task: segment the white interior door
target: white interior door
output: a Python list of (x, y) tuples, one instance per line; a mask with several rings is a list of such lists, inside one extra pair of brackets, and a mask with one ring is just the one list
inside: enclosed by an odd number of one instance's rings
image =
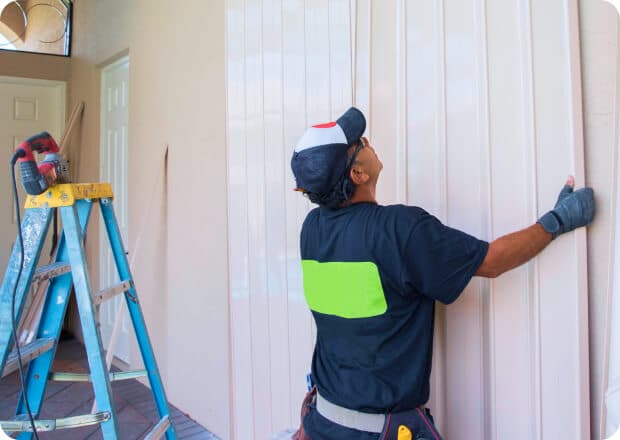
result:
[[(0, 175), (0, 267), (3, 275), (16, 235), (15, 213), (10, 178), (9, 163), (14, 147), (30, 136), (45, 130), (57, 139), (61, 136), (64, 125), (65, 114), (66, 87), (64, 82), (47, 81), (8, 77), (0, 77), (0, 164), (1, 168)], [(16, 172), (18, 188), (20, 193), (20, 205), (23, 207), (24, 195), (19, 178), (18, 166)], [(49, 255), (49, 248), (40, 255)]]
[[(125, 57), (102, 69), (101, 108), (100, 181), (111, 183), (114, 193), (114, 208), (124, 244), (128, 244), (128, 205), (127, 201), (128, 189), (128, 98), (129, 72), (129, 58)], [(109, 244), (108, 238), (102, 223), (100, 231), (100, 285), (102, 289), (120, 282)], [(113, 299), (102, 304), (100, 308), (100, 316), (101, 332), (104, 344), (108, 347), (114, 326), (119, 305), (124, 302), (124, 296), (118, 296)], [(130, 363), (130, 353), (129, 322), (126, 314), (124, 314), (120, 335), (115, 348), (115, 357), (127, 363)]]

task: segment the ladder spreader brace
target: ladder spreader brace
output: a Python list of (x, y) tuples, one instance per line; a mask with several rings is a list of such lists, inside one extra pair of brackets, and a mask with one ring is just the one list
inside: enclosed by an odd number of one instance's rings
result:
[[(112, 381), (147, 376), (149, 381), (160, 420), (145, 438), (155, 440), (165, 435), (168, 440), (176, 439), (163, 386), (142, 313), (112, 204), (113, 194), (111, 185), (106, 183), (87, 184), (62, 184), (54, 186), (40, 196), (28, 196), (23, 222), (21, 226), (24, 248), (23, 268), (16, 291), (15, 302), (15, 321), (19, 323), (32, 282), (49, 281), (37, 335), (33, 342), (20, 348), (23, 364), (29, 362), (24, 379), (31, 410), (35, 419), (40, 413), (48, 380), (77, 381), (90, 381), (93, 385), (98, 413), (48, 420), (34, 420), (37, 431), (48, 431), (100, 424), (104, 440), (119, 439), (117, 417), (110, 385)], [(145, 369), (133, 372), (111, 372), (107, 370), (101, 336), (95, 313), (96, 305), (120, 294), (124, 294), (144, 364)], [(121, 283), (92, 295), (83, 243), (93, 203), (98, 201)], [(90, 370), (90, 374), (50, 372), (67, 307), (72, 284), (75, 292)], [(20, 244), (17, 237), (0, 290), (0, 378), (18, 369), (16, 352), (8, 353), (13, 343), (11, 320), (11, 299), (20, 269)], [(63, 227), (54, 264), (36, 268), (55, 209), (60, 211)], [(0, 427), (7, 432), (22, 432), (18, 439), (32, 439), (32, 427), (27, 415), (22, 392), (17, 406), (15, 420), (0, 422)]]

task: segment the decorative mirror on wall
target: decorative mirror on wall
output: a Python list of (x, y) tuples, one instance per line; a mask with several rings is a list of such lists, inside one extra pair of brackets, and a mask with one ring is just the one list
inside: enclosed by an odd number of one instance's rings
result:
[(0, 0), (0, 50), (28, 52), (66, 56), (70, 55), (71, 19), (72, 5), (71, 0)]

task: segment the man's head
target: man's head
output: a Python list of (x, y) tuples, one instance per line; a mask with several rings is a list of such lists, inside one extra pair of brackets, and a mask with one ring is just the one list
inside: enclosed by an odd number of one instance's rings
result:
[(363, 189), (370, 193), (374, 196), (374, 192), (378, 179), (380, 173), (383, 168), (383, 165), (369, 141), (365, 136), (360, 139), (361, 144), (350, 148), (349, 154), (352, 159), (349, 172), (349, 178), (356, 187), (357, 192)]
[[(361, 111), (353, 107), (343, 114), (337, 121), (313, 126), (307, 130), (298, 142), (291, 160), (291, 165), (297, 184), (297, 190), (307, 194), (311, 201), (320, 205), (336, 208), (351, 199), (358, 185), (374, 180), (375, 185), (380, 169), (376, 169), (380, 164), (367, 140), (362, 141), (362, 135), (366, 127), (366, 121)], [(373, 161), (374, 156), (374, 168), (369, 167)]]

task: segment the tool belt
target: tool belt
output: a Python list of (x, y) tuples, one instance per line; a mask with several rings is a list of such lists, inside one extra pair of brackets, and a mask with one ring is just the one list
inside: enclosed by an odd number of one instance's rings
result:
[(316, 410), (325, 418), (332, 422), (348, 428), (366, 432), (377, 433), (382, 433), (386, 420), (386, 415), (361, 412), (340, 406), (332, 403), (325, 399), (317, 392), (316, 397)]
[(348, 428), (366, 432), (377, 433), (379, 440), (442, 440), (441, 436), (435, 427), (429, 409), (418, 407), (414, 409), (395, 413), (381, 414), (366, 413), (342, 407), (327, 400), (317, 393), (316, 388), (307, 394), (302, 405), (302, 426), (292, 439), (297, 440), (311, 440), (303, 430), (303, 419), (314, 404), (319, 414), (332, 422)]

